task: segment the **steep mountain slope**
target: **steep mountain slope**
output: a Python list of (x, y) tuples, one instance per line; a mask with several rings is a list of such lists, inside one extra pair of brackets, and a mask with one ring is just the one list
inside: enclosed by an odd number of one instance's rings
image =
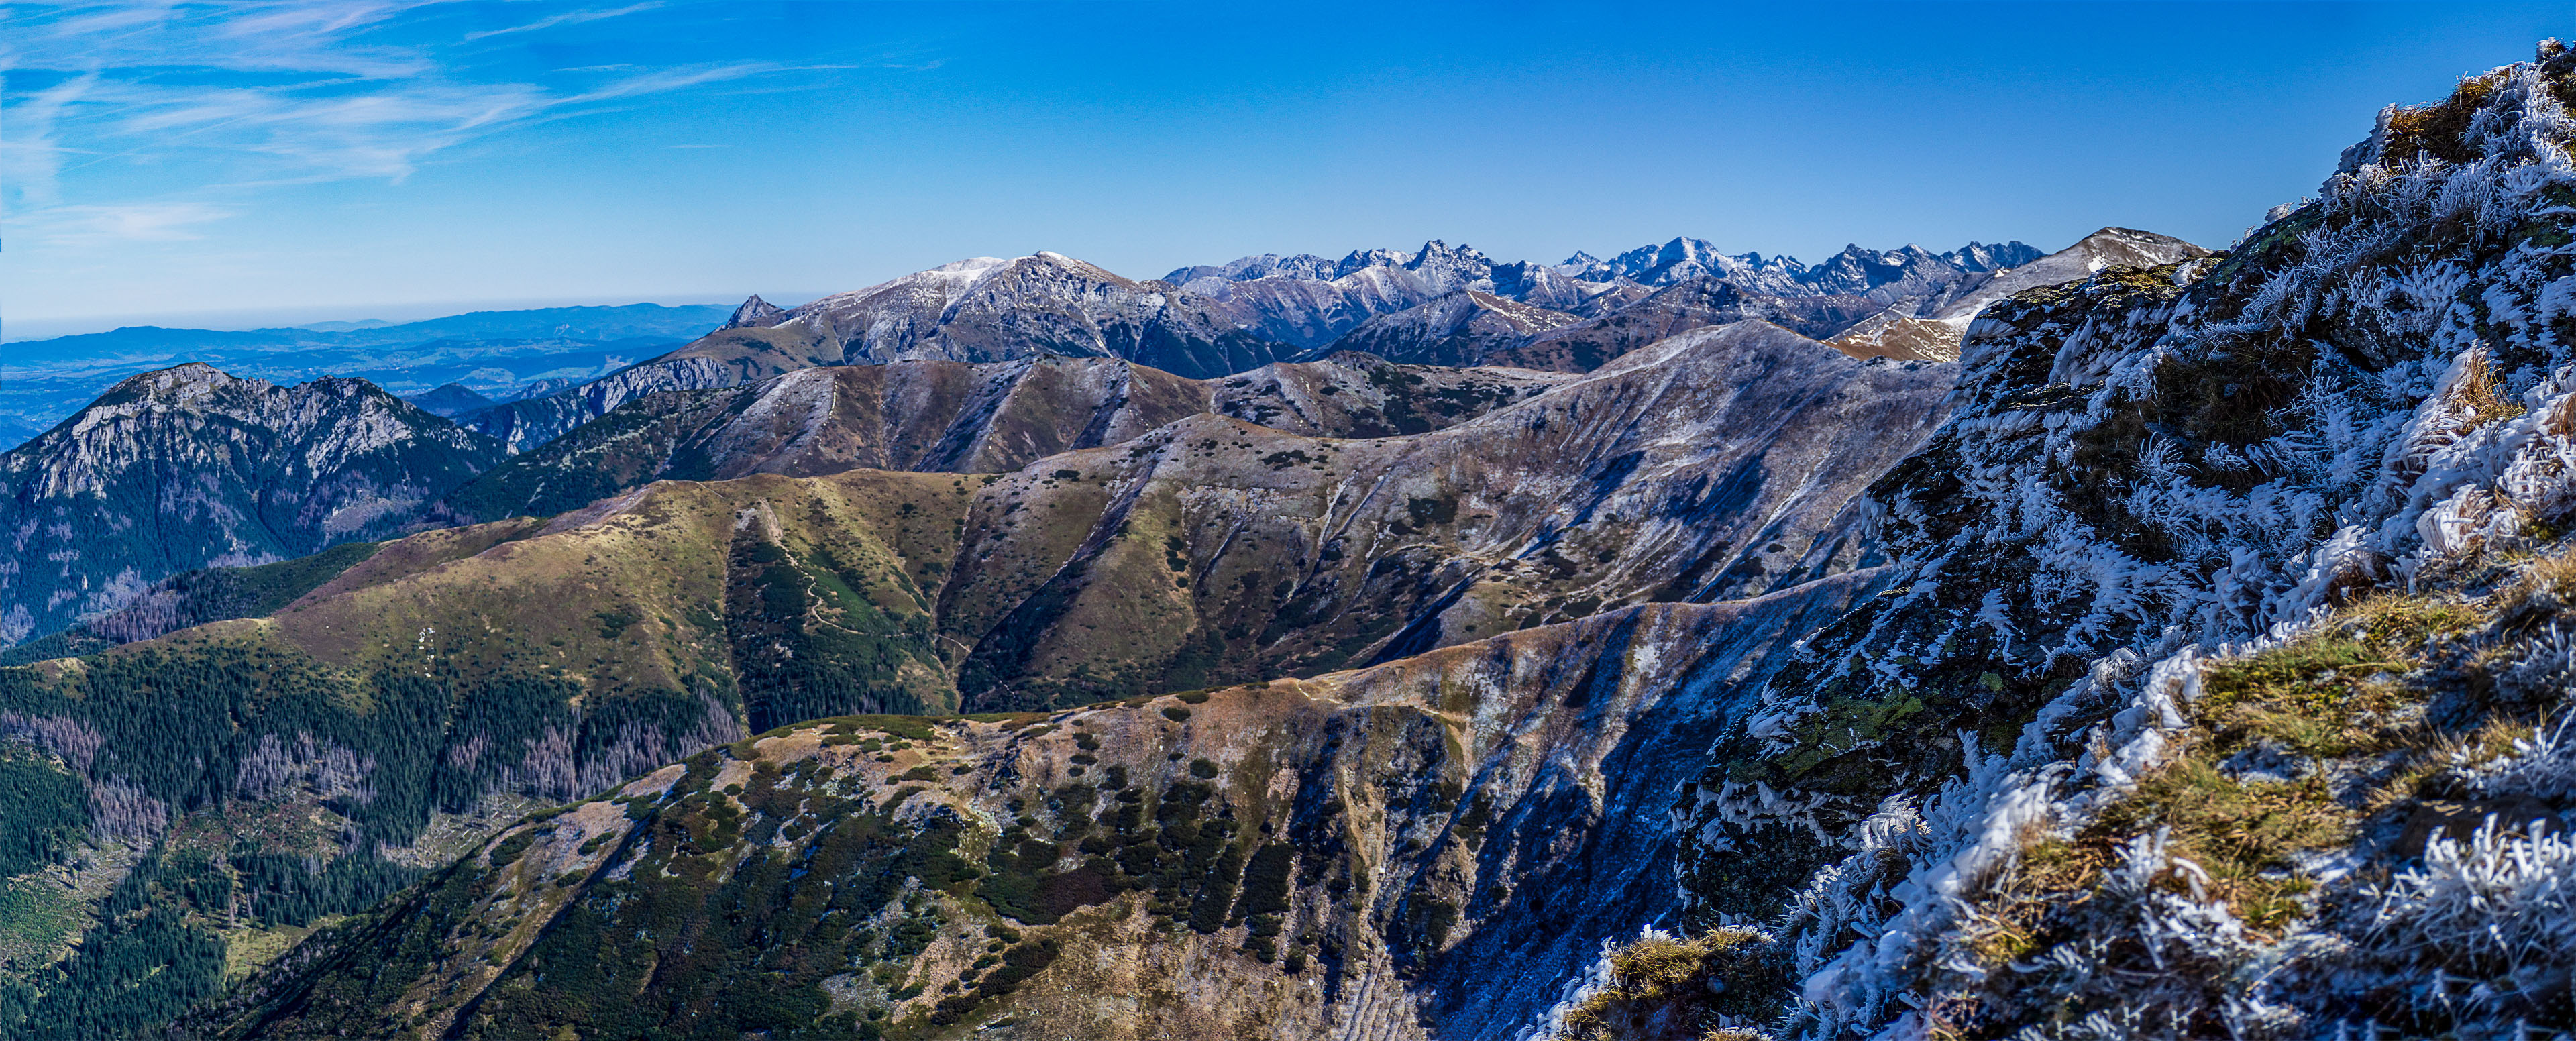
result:
[(824, 329), (815, 323), (802, 322), (783, 327), (728, 327), (706, 335), (679, 350), (621, 369), (594, 380), (459, 417), (461, 425), (499, 440), (513, 453), (532, 450), (631, 401), (656, 393), (724, 388), (817, 365), (838, 364), (840, 352)]
[(312, 555), (262, 565), (192, 569), (158, 581), (117, 610), (88, 617), (68, 628), (27, 642), (0, 653), (0, 665), (18, 665), (91, 654), (119, 644), (142, 641), (208, 622), (264, 616), (285, 606), (369, 558), (381, 545), (373, 542), (347, 542)]
[[(1470, 422), (1416, 437), (1347, 442), (1307, 438), (1206, 415), (1183, 421), (1124, 447), (1073, 453), (1006, 477), (978, 501), (942, 610), (967, 607), (997, 587), (1014, 590), (1007, 617), (979, 637), (958, 676), (969, 709), (1040, 707), (1202, 683), (1316, 673), (1641, 601), (1738, 597), (1854, 566), (1872, 552), (1848, 500), (1937, 423), (1950, 378), (1943, 367), (1861, 363), (1776, 327), (1747, 323), (1678, 337), (1599, 373)], [(1045, 575), (1026, 551), (1040, 532), (1057, 547)]]
[(575, 307), (475, 313), (409, 323), (360, 322), (242, 331), (127, 327), (108, 332), (9, 343), (8, 379), (0, 382), (0, 435), (33, 426), (0, 442), (10, 446), (57, 424), (124, 379), (148, 371), (189, 363), (205, 363), (238, 376), (289, 385), (330, 377), (364, 379), (398, 395), (416, 396), (451, 382), (496, 398), (517, 397), (532, 383), (553, 379), (584, 381), (669, 350), (721, 324), (725, 311), (716, 307), (639, 304), (616, 307)]
[[(384, 910), (319, 938), (194, 1025), (218, 1037), (507, 1037), (817, 1029), (848, 1037), (1150, 1038), (1514, 1036), (1579, 975), (1602, 943), (1672, 912), (1670, 782), (1653, 764), (1697, 750), (1729, 716), (1734, 685), (1764, 675), (1792, 639), (1874, 588), (1862, 572), (1744, 603), (1649, 606), (1497, 638), (1371, 670), (1041, 715), (946, 721), (863, 718), (800, 724), (668, 767), (599, 800), (515, 828)], [(685, 958), (658, 937), (694, 936)]]
[(1204, 278), (1243, 281), (1282, 275), (1328, 281), (1339, 274), (1339, 263), (1310, 253), (1283, 257), (1277, 254), (1261, 254), (1239, 258), (1222, 265), (1196, 265), (1177, 269), (1162, 276), (1164, 281), (1187, 288), (1191, 282)]
[(396, 531), (420, 507), (500, 459), (500, 447), (360, 381), (328, 379), (285, 388), (191, 364), (129, 378), (74, 418), (0, 458), (0, 479), (8, 486), (0, 510), (10, 561), (0, 575), (0, 640), (12, 643), (61, 628), (82, 614), (119, 608), (163, 576), (212, 564), (248, 564), (309, 554), (332, 544)]
[[(902, 644), (928, 671), (915, 675), (895, 657), (865, 667), (877, 678), (828, 696), (910, 711), (974, 704), (1039, 703), (1203, 685), (1212, 679), (1318, 672), (1589, 613), (1609, 604), (1741, 596), (1852, 567), (1871, 553), (1849, 499), (1937, 423), (1949, 376), (1943, 367), (1864, 364), (1774, 327), (1747, 324), (1680, 337), (1625, 363), (1442, 431), (1372, 440), (1318, 439), (1200, 412), (1119, 445), (1052, 455), (1013, 473), (973, 477), (857, 470), (806, 480), (759, 476), (709, 483), (665, 482), (562, 517), (429, 533), (395, 543), (248, 630), (340, 668), (385, 668), (424, 652), (586, 684), (592, 691), (736, 689), (773, 639), (744, 611), (755, 593), (780, 617), (837, 617), (825, 590), (891, 590), (864, 631)], [(544, 528), (414, 572), (410, 546), (450, 547), (535, 524)], [(607, 644), (552, 630), (606, 617), (630, 619)], [(793, 546), (778, 563), (756, 544)], [(753, 723), (768, 719), (746, 693)]]
[(1333, 342), (1329, 351), (1355, 351), (1421, 364), (1459, 366), (1474, 365), (1498, 349), (1518, 345), (1533, 335), (1579, 320), (1573, 315), (1469, 289), (1443, 295), (1411, 308), (1372, 317)]
[[(1915, 248), (1881, 252), (1851, 248), (1813, 269), (1786, 258), (1729, 258), (1692, 239), (1625, 255), (1591, 282), (1558, 266), (1495, 262), (1476, 250), (1435, 240), (1414, 251), (1362, 250), (1340, 260), (1264, 255), (1174, 271), (1163, 281), (1133, 282), (1084, 262), (1048, 252), (1014, 259), (974, 258), (785, 310), (751, 297), (720, 330), (682, 348), (583, 386), (474, 413), (463, 422), (521, 453), (649, 393), (730, 387), (810, 366), (916, 360), (986, 363), (1051, 354), (1124, 359), (1196, 379), (1230, 375), (1280, 358), (1360, 351), (1411, 364), (1514, 366), (1584, 372), (1640, 345), (1689, 329), (1760, 318), (1818, 337), (1832, 336), (1883, 312), (1905, 317), (1989, 279), (1991, 265), (2035, 251), (2017, 244), (1932, 254)], [(1847, 346), (1857, 356), (1916, 357), (1902, 350)], [(1667, 286), (1660, 292), (1619, 272), (1632, 270)]]
[[(1958, 413), (1880, 488), (1898, 589), (1819, 632), (1722, 742), (1684, 810), (1695, 838), (1684, 871), (1696, 932), (1723, 921), (1778, 923), (1721, 945), (1776, 977), (1686, 967), (1668, 979), (1712, 978), (1787, 1036), (2146, 1037), (2504, 1036), (2576, 1030), (2566, 991), (2571, 872), (2566, 591), (2576, 402), (2563, 327), (2576, 274), (2576, 57), (2551, 40), (2536, 61), (2468, 79), (2444, 103), (2388, 110), (2313, 201), (2283, 209), (2229, 254), (2025, 292), (1983, 311), (1964, 346)], [(1721, 1022), (1679, 987), (1670, 1012)]]
[(1047, 357), (981, 364), (929, 360), (801, 369), (736, 388), (649, 395), (479, 476), (432, 512), (466, 522), (558, 513), (661, 479), (719, 480), (756, 472), (811, 476), (861, 467), (946, 472), (1006, 472), (1059, 452), (1122, 443), (1196, 412), (1213, 411), (1296, 432), (1339, 437), (1376, 437), (1433, 430), (1520, 400), (1560, 381), (1520, 370), (1466, 370), (1392, 365), (1363, 355), (1319, 363), (1277, 363), (1221, 381), (1189, 380), (1120, 359)]
[(1185, 376), (1210, 377), (1256, 368), (1290, 352), (1245, 330), (1205, 300), (1160, 282), (1132, 282), (1089, 264), (1049, 252), (1015, 259), (973, 258), (784, 310), (752, 297), (724, 327), (679, 349), (573, 389), (468, 416), (466, 425), (502, 440), (514, 452), (528, 451), (646, 394), (731, 387), (813, 366), (932, 360), (990, 364), (1051, 354), (1124, 359)]
[(1380, 335), (1362, 343), (1358, 331), (1336, 344), (1374, 351), (1401, 361), (1425, 360), (1436, 351), (1449, 363), (1518, 366), (1564, 371), (1586, 371), (1637, 347), (1691, 329), (1751, 319), (1773, 322), (1828, 342), (1855, 357), (1906, 360), (1955, 359), (1957, 339), (1980, 307), (2018, 291), (2084, 278), (2109, 266), (2155, 266), (2206, 254), (2206, 250), (2163, 236), (2111, 227), (2046, 258), (2020, 243), (1935, 254), (1915, 247), (1879, 252), (1854, 246), (1811, 268), (1790, 258), (1722, 255), (1700, 240), (1680, 239), (1659, 248), (1643, 248), (1580, 268), (1580, 276), (1622, 280), (1569, 306), (1583, 320), (1514, 332), (1503, 323), (1488, 320), (1481, 335), (1443, 340), (1430, 319), (1455, 312), (1405, 311), (1371, 320), (1371, 324), (1411, 332), (1410, 339)]
[(1312, 361), (1279, 363), (1210, 383), (1210, 411), (1291, 433), (1330, 438), (1373, 438), (1427, 432), (1452, 426), (1574, 381), (1575, 375), (1496, 367), (1457, 367), (1398, 364), (1372, 354), (1340, 351)]
[(220, 622), (82, 659), (0, 670), (0, 762), (13, 772), (0, 793), (0, 838), (20, 849), (22, 827), (42, 826), (0, 886), (0, 1036), (36, 1038), (141, 1036), (221, 987), (228, 964), (244, 969), (273, 957), (320, 920), (366, 907), (535, 805), (588, 795), (674, 758), (741, 737), (743, 712), (766, 723), (854, 709), (923, 710), (946, 684), (918, 590), (945, 569), (965, 491), (952, 477), (863, 472), (808, 483), (767, 476), (723, 484), (667, 484), (628, 514), (555, 532), (531, 520), (433, 531), (381, 546), (265, 620)]

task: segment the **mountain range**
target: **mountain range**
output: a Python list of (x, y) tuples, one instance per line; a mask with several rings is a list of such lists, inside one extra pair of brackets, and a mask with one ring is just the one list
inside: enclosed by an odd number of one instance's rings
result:
[[(1707, 667), (1751, 675), (1785, 660), (1761, 618), (1831, 615), (1873, 588), (1885, 557), (1855, 496), (1941, 423), (1950, 365), (1865, 359), (1760, 317), (1822, 330), (1874, 311), (1839, 297), (1758, 295), (1671, 264), (1599, 284), (1437, 243), (1256, 278), (1137, 283), (1056, 254), (959, 264), (790, 309), (752, 298), (697, 341), (592, 378), (481, 391), (454, 382), (402, 399), (355, 378), (277, 385), (191, 364), (136, 376), (1, 460), (20, 565), (0, 579), (9, 607), (0, 733), (35, 792), (85, 792), (87, 825), (17, 839), (45, 886), (0, 951), (0, 1021), (154, 1030), (323, 923), (401, 892), (533, 807), (608, 791), (642, 770), (799, 721), (847, 715), (1048, 711), (1266, 679), (1312, 682), (1373, 704), (1334, 669), (1397, 669), (1510, 633), (1519, 647), (1557, 648), (1556, 630), (1637, 610), (1661, 632), (1743, 631), (1750, 640)], [(1536, 364), (1486, 365), (1556, 329), (1587, 335)], [(1682, 742), (1706, 738), (1705, 704), (1658, 723)], [(1181, 869), (1141, 852), (1128, 868), (1199, 894)], [(175, 695), (201, 725), (182, 737), (149, 721)], [(1764, 607), (1673, 615), (1662, 607), (1767, 596)], [(14, 807), (30, 823), (70, 813), (60, 801)], [(1586, 940), (1558, 950), (1546, 972), (1571, 971)], [(1316, 937), (1285, 956), (1340, 959)], [(404, 330), (369, 327), (315, 335), (400, 338)], [(1367, 964), (1411, 974), (1423, 951)]]
[[(1729, 257), (1691, 238), (1621, 254), (1618, 264), (1498, 264), (1472, 248), (1432, 241), (1416, 251), (1358, 250), (1339, 261), (1268, 254), (1170, 272), (1165, 279), (1138, 283), (1061, 254), (969, 259), (787, 309), (753, 296), (738, 307), (723, 328), (671, 353), (577, 388), (459, 417), (469, 426), (524, 451), (647, 393), (723, 388), (812, 366), (926, 360), (984, 363), (1045, 354), (1119, 358), (1190, 378), (1211, 379), (1282, 361), (1361, 351), (1399, 363), (1589, 371), (1636, 347), (1691, 329), (1749, 319), (1769, 321), (1818, 339), (1863, 330), (1836, 343), (1860, 355), (1932, 361), (1956, 356), (1956, 333), (1979, 306), (2046, 278), (2114, 263), (2165, 262), (2203, 254), (2195, 245), (2147, 233), (2108, 228), (2054, 255), (2018, 243), (1935, 254), (1913, 247), (1883, 253), (1852, 247), (1811, 270), (1789, 258)], [(1874, 330), (1901, 320), (1924, 330), (1892, 339)]]
[(28, 622), (0, 686), (0, 1032), (14, 1037), (1439, 1038), (2519, 1036), (2576, 1030), (2566, 994), (2576, 768), (2566, 727), (2576, 491), (2576, 360), (2557, 328), (2576, 269), (2576, 57), (2554, 43), (2429, 105), (2388, 109), (2314, 199), (2277, 210), (2226, 253), (2115, 227), (2047, 256), (2020, 245), (1844, 253), (1816, 266), (1680, 241), (1603, 260), (1497, 265), (1465, 247), (1248, 258), (1136, 282), (1058, 255), (967, 261), (787, 309), (753, 298), (696, 341), (558, 392), (438, 415), (354, 379), (279, 388), (193, 365), (141, 375), (8, 457), (21, 606), (106, 574)]

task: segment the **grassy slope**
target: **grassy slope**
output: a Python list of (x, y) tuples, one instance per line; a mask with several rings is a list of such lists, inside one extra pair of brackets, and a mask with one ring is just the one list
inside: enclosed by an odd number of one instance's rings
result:
[[(1061, 1036), (1193, 1039), (1415, 1029), (1415, 1012), (1487, 1025), (1531, 1012), (1511, 1003), (1578, 969), (1599, 941), (1660, 913), (1661, 779), (1634, 766), (1706, 737), (1723, 689), (1688, 679), (1760, 671), (1795, 634), (1869, 589), (1857, 575), (1749, 604), (1655, 606), (1455, 647), (1377, 670), (1100, 705), (1069, 712), (941, 720), (865, 717), (804, 722), (667, 767), (604, 798), (530, 820), (375, 914), (314, 942), (197, 1024), (223, 1036), (541, 1036), (669, 1030), (710, 1037), (777, 1029), (779, 1037)], [(1636, 872), (1634, 882), (1584, 894), (1605, 873)], [(1523, 972), (1531, 986), (1493, 986)]]

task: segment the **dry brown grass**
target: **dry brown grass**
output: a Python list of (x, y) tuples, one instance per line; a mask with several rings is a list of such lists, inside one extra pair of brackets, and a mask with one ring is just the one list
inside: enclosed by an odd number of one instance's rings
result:
[(2170, 876), (2162, 883), (2226, 905), (2256, 933), (2274, 932), (2302, 915), (2314, 883), (2294, 868), (2299, 854), (2348, 844), (2362, 821), (2381, 805), (2347, 806), (2322, 774), (2286, 780), (2231, 775), (2220, 765), (2238, 753), (2258, 747), (2316, 762), (2403, 750), (2409, 763), (2437, 760), (2432, 734), (2406, 709), (2421, 698), (2396, 678), (2422, 666), (2416, 655), (2431, 640), (2481, 628), (2487, 615), (2474, 604), (2446, 597), (2378, 594), (2348, 604), (2335, 624), (2310, 636), (2251, 657), (2212, 664), (2203, 676), (2203, 695), (2192, 708), (2196, 726), (2180, 738), (2171, 759), (2070, 837), (2032, 836), (2017, 862), (1994, 880), (1967, 947), (1983, 965), (2001, 966), (2050, 947), (2060, 924), (2079, 914), (2131, 838), (2169, 828), (2169, 853), (2199, 866), (2205, 877)]
[(2527, 410), (2523, 405), (2503, 396), (2499, 391), (2499, 382), (2490, 371), (2487, 356), (2480, 352), (2470, 356), (2467, 363), (2467, 371), (2457, 389), (2455, 400), (2473, 412), (2472, 428), (2523, 415)]
[(2476, 157), (2465, 140), (2466, 132), (2480, 105), (2504, 82), (2506, 74), (2503, 70), (2462, 80), (2452, 95), (2438, 103), (2401, 109), (2390, 118), (2390, 137), (2384, 154), (2389, 161), (2428, 155), (2453, 163), (2466, 162)]
[[(1769, 941), (1761, 933), (1742, 929), (1720, 929), (1692, 939), (1650, 934), (1611, 953), (1608, 983), (1565, 1015), (1558, 1041), (1731, 1041), (1752, 1035), (1710, 1024), (1729, 991), (1740, 994), (1755, 990), (1750, 979), (1735, 979), (1763, 971), (1757, 960)], [(1727, 981), (1730, 985), (1712, 990), (1711, 982)]]

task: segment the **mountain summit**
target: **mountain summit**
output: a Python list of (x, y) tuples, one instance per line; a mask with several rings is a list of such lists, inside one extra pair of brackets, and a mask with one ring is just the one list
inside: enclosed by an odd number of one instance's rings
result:
[(128, 378), (75, 416), (0, 458), (0, 530), (10, 539), (14, 566), (0, 571), (0, 643), (60, 628), (82, 614), (113, 610), (164, 576), (207, 565), (259, 563), (312, 553), (334, 543), (394, 533), (423, 505), (501, 460), (500, 446), (357, 379), (322, 379), (291, 387), (232, 377), (204, 364), (189, 364)]

